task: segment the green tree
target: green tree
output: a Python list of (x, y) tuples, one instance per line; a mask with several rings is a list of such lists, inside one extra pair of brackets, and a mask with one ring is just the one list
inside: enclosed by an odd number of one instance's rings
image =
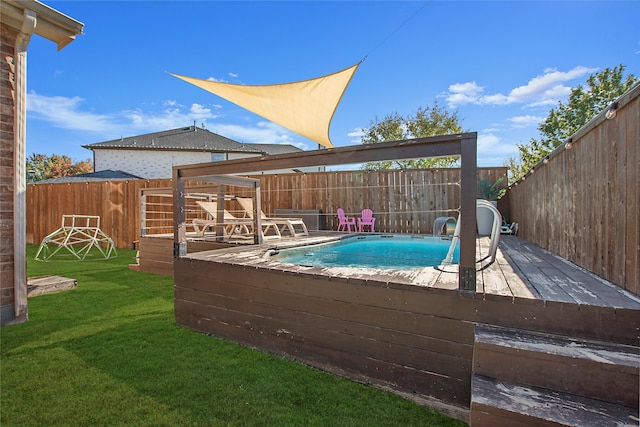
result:
[(524, 165), (519, 158), (509, 157), (507, 161), (504, 162), (504, 165), (508, 168), (509, 174), (509, 182), (510, 184), (516, 181), (521, 177), (525, 175), (528, 170), (524, 169)]
[(512, 181), (517, 180), (536, 165), (547, 155), (612, 103), (616, 99), (635, 85), (639, 80), (631, 73), (625, 78), (623, 74), (625, 66), (620, 65), (612, 69), (608, 68), (604, 70), (590, 75), (586, 81), (587, 88), (580, 85), (572, 89), (566, 104), (559, 102), (557, 107), (552, 109), (547, 118), (537, 127), (541, 134), (540, 139), (531, 139), (530, 144), (519, 144), (518, 148), (520, 156), (519, 162), (510, 158)]
[[(464, 132), (460, 126), (457, 111), (449, 113), (436, 102), (432, 108), (419, 107), (416, 113), (405, 118), (397, 113), (388, 115), (382, 120), (374, 119), (366, 129), (361, 139), (361, 144), (369, 144), (392, 141), (460, 133)], [(452, 157), (413, 159), (376, 162), (365, 163), (362, 168), (368, 170), (401, 169), (440, 167), (451, 167), (456, 165), (458, 161), (457, 155)]]
[(27, 177), (27, 181), (38, 181), (48, 179), (75, 175), (85, 173), (89, 173), (93, 171), (92, 163), (90, 159), (74, 163), (72, 159), (65, 155), (60, 156), (55, 154), (48, 156), (44, 154), (40, 154), (32, 153), (27, 159), (26, 163)]

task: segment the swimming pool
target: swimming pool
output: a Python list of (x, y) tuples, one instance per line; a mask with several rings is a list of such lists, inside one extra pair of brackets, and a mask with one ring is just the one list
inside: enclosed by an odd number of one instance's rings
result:
[[(276, 253), (272, 252), (271, 260), (306, 266), (335, 267), (363, 267), (400, 270), (441, 265), (451, 246), (451, 239), (428, 236), (386, 235), (360, 235), (343, 239), (335, 242), (281, 250)], [(453, 263), (459, 263), (459, 244), (456, 245), (453, 256)]]

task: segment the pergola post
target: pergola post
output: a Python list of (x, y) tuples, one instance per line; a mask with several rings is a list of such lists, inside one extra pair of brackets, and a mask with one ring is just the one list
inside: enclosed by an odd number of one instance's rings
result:
[(254, 244), (262, 244), (263, 242), (262, 228), (261, 201), (261, 196), (260, 181), (256, 180), (254, 183), (254, 200), (253, 207), (254, 229)]
[(476, 206), (477, 184), (477, 142), (476, 138), (467, 138), (461, 140), (461, 185), (460, 190), (461, 196), (460, 215), (459, 219), (460, 223), (460, 253), (459, 276), (459, 290), (466, 292), (476, 292), (476, 268), (475, 264), (476, 252)]
[(215, 231), (216, 235), (216, 240), (220, 242), (224, 240), (225, 236), (225, 215), (224, 213), (226, 208), (225, 206), (225, 202), (226, 184), (220, 183), (218, 187), (217, 199), (216, 202), (217, 202), (216, 223)]
[(185, 196), (185, 179), (180, 176), (178, 169), (174, 167), (173, 172), (174, 191), (173, 196), (174, 233), (174, 258), (178, 258), (187, 255), (186, 223)]

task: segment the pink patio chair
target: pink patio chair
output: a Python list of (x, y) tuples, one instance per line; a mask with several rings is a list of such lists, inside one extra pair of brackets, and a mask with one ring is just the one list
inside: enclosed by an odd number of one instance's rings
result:
[(351, 227), (352, 225), (355, 232), (356, 228), (356, 219), (353, 217), (347, 217), (343, 209), (338, 207), (337, 211), (339, 222), (337, 231), (346, 231), (351, 233)]
[(369, 232), (374, 232), (375, 219), (373, 216), (373, 211), (370, 209), (362, 209), (361, 217), (357, 219), (359, 232), (363, 232), (364, 227), (367, 226), (369, 227)]

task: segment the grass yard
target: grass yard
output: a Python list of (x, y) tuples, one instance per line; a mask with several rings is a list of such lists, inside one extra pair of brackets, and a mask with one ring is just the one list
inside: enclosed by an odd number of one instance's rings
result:
[(134, 260), (134, 250), (118, 250), (118, 257), (111, 260), (60, 261), (40, 262), (32, 260), (38, 247), (28, 246), (28, 276), (57, 275), (77, 279), (77, 289), (29, 298), (29, 321), (25, 324), (1, 327), (0, 332), (1, 357), (0, 362), (0, 426), (230, 426), (461, 426), (465, 424), (388, 393), (283, 359), (176, 326), (174, 322), (172, 278), (131, 271), (126, 266)]

